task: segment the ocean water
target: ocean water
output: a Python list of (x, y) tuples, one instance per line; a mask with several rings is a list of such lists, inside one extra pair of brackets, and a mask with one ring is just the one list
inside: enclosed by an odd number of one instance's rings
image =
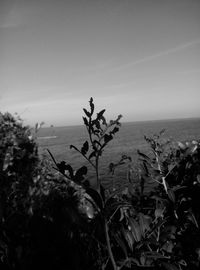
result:
[[(133, 165), (137, 162), (137, 150), (139, 150), (148, 153), (150, 150), (144, 139), (144, 135), (149, 136), (159, 133), (162, 129), (166, 129), (162, 139), (170, 139), (174, 141), (196, 140), (200, 139), (200, 118), (194, 119), (170, 120), (122, 123), (120, 130), (104, 151), (100, 163), (100, 174), (106, 187), (106, 185), (111, 182), (117, 182), (122, 181), (126, 182), (127, 168), (124, 166), (118, 168), (114, 176), (109, 173), (109, 166), (110, 162), (117, 163), (124, 154), (132, 157)], [(67, 127), (58, 127), (42, 128), (38, 134), (38, 141), (40, 153), (45, 152), (48, 148), (54, 156), (57, 162), (64, 161), (72, 165), (74, 169), (78, 169), (79, 167), (84, 165), (88, 166), (89, 174), (88, 172), (89, 177), (94, 177), (94, 172), (90, 166), (79, 153), (69, 147), (72, 144), (81, 149), (82, 144), (87, 140), (87, 132), (85, 126), (69, 126)]]

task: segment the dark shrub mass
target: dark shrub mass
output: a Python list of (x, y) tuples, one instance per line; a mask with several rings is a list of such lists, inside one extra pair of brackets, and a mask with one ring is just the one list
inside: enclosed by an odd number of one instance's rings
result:
[[(14, 117), (8, 113), (0, 114), (0, 269), (16, 270), (49, 269), (63, 270), (96, 269), (113, 270), (128, 269), (167, 269), (177, 270), (192, 269), (197, 270), (200, 266), (200, 214), (199, 210), (200, 198), (200, 141), (194, 141), (177, 142), (175, 145), (163, 139), (163, 131), (151, 137), (144, 137), (152, 153), (147, 155), (138, 150), (138, 167), (132, 166), (133, 161), (131, 157), (123, 155), (116, 164), (108, 164), (111, 173), (115, 176), (115, 167), (127, 164), (127, 174), (128, 184), (121, 187), (114, 187), (113, 182), (107, 190), (102, 184), (98, 161), (103, 157), (104, 150), (119, 130), (121, 114), (114, 120), (107, 122), (104, 116), (105, 109), (95, 114), (95, 107), (92, 97), (89, 102), (89, 109), (83, 109), (84, 113), (83, 119), (88, 135), (88, 140), (84, 141), (82, 147), (70, 146), (71, 150), (78, 152), (88, 164), (75, 169), (65, 161), (59, 162), (54, 159), (54, 154), (48, 151), (52, 161), (45, 157), (39, 156), (36, 134), (18, 118)], [(92, 167), (95, 172), (95, 178), (88, 177), (88, 170)]]

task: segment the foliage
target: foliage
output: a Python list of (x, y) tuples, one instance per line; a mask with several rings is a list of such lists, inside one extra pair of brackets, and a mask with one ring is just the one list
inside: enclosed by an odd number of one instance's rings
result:
[(87, 262), (84, 258), (85, 243), (77, 249), (76, 242), (82, 242), (80, 239), (81, 235), (79, 232), (83, 226), (87, 227), (83, 221), (85, 215), (81, 208), (81, 191), (68, 183), (59, 175), (51, 172), (49, 161), (44, 159), (40, 160), (38, 156), (38, 147), (35, 138), (38, 128), (38, 124), (32, 133), (31, 129), (23, 124), (19, 118), (15, 118), (11, 115), (7, 113), (5, 114), (0, 114), (0, 269), (34, 269), (36, 268), (63, 269), (63, 267), (73, 269), (89, 269)]
[[(200, 141), (172, 143), (163, 139), (164, 130), (158, 134), (151, 137), (144, 136), (152, 153), (147, 154), (138, 150), (139, 166), (135, 172), (131, 157), (123, 155), (117, 164), (111, 163), (109, 169), (114, 176), (117, 167), (126, 164), (128, 168), (128, 187), (116, 188), (105, 190), (102, 184), (98, 161), (103, 157), (104, 150), (119, 130), (121, 114), (114, 121), (107, 122), (104, 115), (105, 109), (95, 114), (95, 108), (92, 97), (89, 102), (89, 110), (83, 108), (84, 114), (83, 120), (88, 134), (88, 138), (80, 149), (73, 145), (69, 146), (72, 150), (77, 151), (88, 163), (89, 167), (83, 166), (75, 170), (67, 161), (57, 162), (52, 153), (48, 151), (52, 160), (51, 164), (46, 157), (40, 159), (38, 155), (38, 148), (29, 128), (23, 126), (21, 121), (15, 119), (9, 114), (1, 114), (0, 139), (1, 143), (0, 162), (0, 224), (1, 228), (0, 241), (1, 264), (6, 269), (33, 269), (37, 268), (60, 269), (102, 269), (106, 270), (135, 269), (170, 269), (174, 270), (199, 269), (200, 263), (200, 216), (198, 208), (200, 193)], [(92, 166), (95, 171), (95, 180), (87, 177), (88, 169)], [(57, 172), (51, 172), (52, 165)]]

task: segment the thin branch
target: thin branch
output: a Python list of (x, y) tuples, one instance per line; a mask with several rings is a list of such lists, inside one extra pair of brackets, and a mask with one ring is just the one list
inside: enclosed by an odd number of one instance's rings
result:
[(105, 228), (105, 232), (106, 240), (108, 251), (109, 256), (114, 270), (119, 270), (119, 269), (115, 261), (111, 246), (109, 234), (109, 231), (107, 222), (105, 219), (105, 225), (104, 223)]

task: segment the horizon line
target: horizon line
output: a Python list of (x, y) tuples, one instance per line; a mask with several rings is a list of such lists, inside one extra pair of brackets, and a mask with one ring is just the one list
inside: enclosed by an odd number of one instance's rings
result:
[[(200, 120), (200, 117), (198, 116), (194, 117), (190, 117), (176, 118), (171, 118), (155, 119), (140, 120), (126, 121), (121, 121), (119, 122), (123, 125), (124, 124), (134, 123), (151, 122), (160, 122), (164, 121), (162, 122), (171, 121), (190, 120)], [(84, 126), (84, 122), (83, 124), (78, 124), (62, 125), (56, 125), (50, 124), (52, 125), (45, 126), (45, 124), (41, 127), (44, 128), (57, 128), (74, 127), (79, 127)], [(30, 125), (30, 128), (34, 128), (34, 126)]]

